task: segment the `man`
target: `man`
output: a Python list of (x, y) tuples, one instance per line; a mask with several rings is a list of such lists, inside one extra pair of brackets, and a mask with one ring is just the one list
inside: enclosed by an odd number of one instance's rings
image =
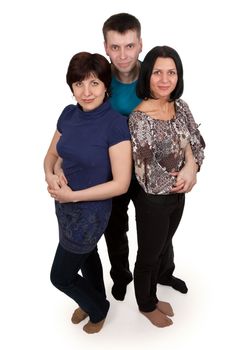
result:
[[(138, 58), (142, 50), (141, 27), (140, 23), (136, 17), (126, 13), (119, 13), (108, 18), (104, 23), (103, 28), (104, 44), (105, 50), (111, 61), (112, 67), (111, 103), (114, 108), (127, 117), (130, 113), (141, 101), (136, 95), (136, 84), (140, 69), (140, 62)], [(139, 185), (133, 173), (131, 184), (127, 193), (123, 195), (113, 198), (113, 205), (112, 212), (105, 235), (111, 267), (110, 275), (113, 281), (112, 293), (115, 299), (123, 301), (126, 293), (127, 286), (133, 279), (128, 260), (129, 252), (127, 233), (128, 229), (128, 207), (130, 200), (135, 201), (139, 187)], [(171, 243), (163, 257), (159, 275), (159, 283), (170, 286), (182, 293), (187, 293), (188, 290), (185, 282), (173, 276), (173, 272), (175, 268), (173, 247)], [(185, 155), (186, 163), (182, 171), (177, 174), (177, 182), (173, 192), (189, 192), (196, 183), (196, 176), (197, 168), (192, 155), (191, 147), (189, 147)]]

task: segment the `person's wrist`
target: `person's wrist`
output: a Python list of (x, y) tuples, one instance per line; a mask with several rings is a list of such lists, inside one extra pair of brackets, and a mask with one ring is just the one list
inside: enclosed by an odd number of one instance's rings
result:
[(79, 201), (78, 198), (78, 194), (77, 196), (78, 191), (72, 191), (72, 202), (74, 202), (74, 203)]
[(186, 165), (191, 166), (197, 171), (198, 171), (199, 166), (194, 157), (189, 157), (185, 162)]
[(45, 174), (45, 181), (48, 182), (50, 178), (51, 179), (54, 175), (54, 174), (50, 172), (46, 173)]
[(198, 164), (195, 160), (194, 158), (194, 161), (192, 163), (193, 168), (197, 173), (198, 171), (199, 165)]
[(64, 174), (63, 169), (59, 168), (61, 169), (54, 169), (54, 174), (60, 176)]

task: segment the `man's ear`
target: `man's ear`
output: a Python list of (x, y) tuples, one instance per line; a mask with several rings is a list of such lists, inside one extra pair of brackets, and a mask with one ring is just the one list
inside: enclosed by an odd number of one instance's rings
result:
[(104, 43), (104, 48), (107, 56), (109, 56), (107, 48), (107, 44), (105, 40)]
[(140, 54), (142, 51), (143, 45), (142, 38), (140, 38), (140, 45), (141, 49), (140, 50)]

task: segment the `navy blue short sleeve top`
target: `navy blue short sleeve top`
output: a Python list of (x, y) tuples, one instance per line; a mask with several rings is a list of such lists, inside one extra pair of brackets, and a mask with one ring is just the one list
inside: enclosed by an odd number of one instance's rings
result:
[[(62, 134), (57, 144), (57, 150), (59, 155), (63, 160), (62, 168), (72, 190), (80, 190), (106, 182), (112, 179), (111, 167), (109, 155), (109, 147), (126, 140), (130, 140), (130, 135), (126, 118), (117, 112), (113, 110), (109, 102), (107, 101), (97, 108), (89, 112), (83, 112), (78, 105), (69, 105), (63, 111), (57, 122), (57, 130)], [(104, 232), (108, 223), (111, 211), (111, 199), (106, 200), (71, 203), (63, 203), (55, 202), (59, 228), (59, 237), (61, 245), (69, 251), (76, 253), (87, 253), (93, 249)]]
[(79, 190), (105, 182), (111, 179), (111, 171), (109, 155), (109, 147), (125, 140), (130, 140), (130, 135), (126, 118), (117, 112), (113, 110), (108, 101), (96, 109), (89, 112), (84, 112), (76, 105), (69, 105), (63, 111), (57, 123), (57, 130), (61, 133), (61, 137), (57, 145), (57, 149), (58, 153), (63, 160), (63, 169), (64, 173), (67, 178), (70, 187), (74, 190)]

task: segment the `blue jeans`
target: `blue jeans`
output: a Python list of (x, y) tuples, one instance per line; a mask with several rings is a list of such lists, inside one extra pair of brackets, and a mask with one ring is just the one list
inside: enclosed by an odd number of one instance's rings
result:
[[(102, 265), (100, 259), (97, 249), (97, 247), (89, 253), (83, 254), (77, 254), (67, 251), (59, 243), (55, 256), (52, 267), (50, 276), (52, 284), (61, 291), (73, 299), (89, 316), (91, 322), (96, 323), (102, 320), (106, 317), (110, 305), (106, 297), (105, 289), (104, 285)], [(82, 271), (82, 276), (77, 272)]]

